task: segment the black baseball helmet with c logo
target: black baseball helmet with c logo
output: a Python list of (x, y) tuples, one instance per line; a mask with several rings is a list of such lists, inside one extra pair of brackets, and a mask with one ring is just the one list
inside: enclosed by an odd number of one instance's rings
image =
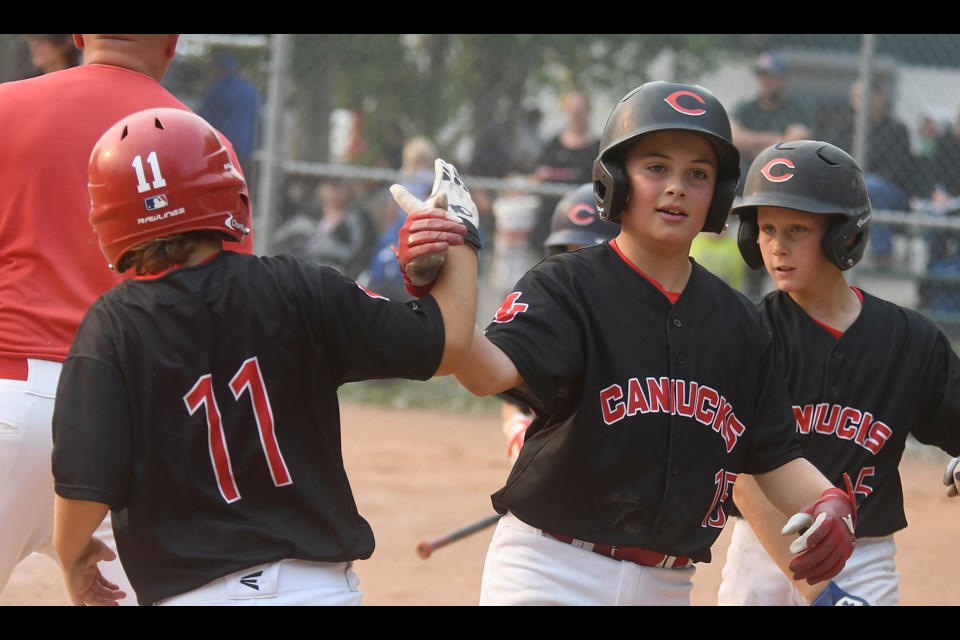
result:
[(568, 250), (572, 245), (591, 245), (610, 240), (619, 234), (620, 227), (599, 217), (597, 210), (592, 183), (585, 183), (566, 193), (555, 207), (552, 217), (549, 235), (543, 243), (548, 255)]
[(627, 153), (636, 139), (644, 134), (664, 130), (687, 130), (703, 134), (710, 140), (716, 150), (718, 159), (718, 174), (712, 201), (702, 230), (719, 233), (724, 229), (740, 176), (739, 162), (740, 154), (732, 142), (731, 125), (725, 109), (713, 93), (698, 85), (679, 84), (662, 81), (652, 81), (639, 86), (622, 98), (610, 114), (601, 138), (600, 152), (593, 169), (593, 183), (598, 210), (602, 219), (614, 222), (620, 221), (629, 193), (629, 180), (625, 173), (624, 164)]
[(779, 143), (767, 148), (753, 161), (746, 177), (743, 197), (730, 212), (740, 216), (738, 245), (745, 262), (754, 270), (764, 266), (758, 243), (759, 231), (757, 220), (757, 206), (779, 207), (835, 217), (822, 238), (821, 247), (828, 260), (842, 270), (850, 269), (861, 260), (865, 252), (869, 235), (871, 207), (862, 171), (854, 159), (842, 149), (823, 141), (805, 140)]

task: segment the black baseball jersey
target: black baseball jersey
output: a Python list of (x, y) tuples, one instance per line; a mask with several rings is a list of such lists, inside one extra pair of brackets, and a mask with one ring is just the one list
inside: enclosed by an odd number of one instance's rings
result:
[(372, 530), (357, 508), (343, 464), (337, 388), (347, 382), (378, 378), (429, 379), (439, 366), (445, 340), (441, 313), (432, 296), (404, 304), (374, 295), (331, 268), (285, 256), (270, 258), (223, 252), (207, 264), (175, 270), (153, 280), (124, 282), (105, 294), (87, 311), (62, 369), (53, 419), (53, 468), (58, 496), (110, 504), (120, 559), (142, 605), (186, 592), (232, 572), (285, 558), (325, 562), (340, 562), (369, 558), (375, 546)]
[(796, 419), (796, 429), (804, 454), (836, 486), (843, 487), (843, 472), (849, 474), (858, 502), (857, 537), (886, 536), (907, 526), (903, 505), (903, 493), (898, 469), (909, 433), (920, 442), (939, 447), (953, 456), (960, 454), (960, 361), (947, 338), (932, 322), (920, 314), (862, 291), (863, 305), (858, 319), (837, 339), (810, 316), (786, 294), (778, 291), (768, 294), (760, 303), (762, 314), (772, 330), (775, 346), (783, 361)]
[(512, 392), (535, 408), (537, 415), (505, 485), (491, 497), (498, 512), (510, 510), (522, 520), (544, 530), (597, 543), (639, 546), (666, 554), (710, 561), (710, 549), (726, 522), (728, 502), (738, 473), (766, 473), (800, 456), (786, 387), (758, 309), (749, 299), (694, 262), (689, 281), (676, 303), (618, 252), (614, 241), (548, 257), (523, 276), (486, 329), (486, 335), (513, 361), (526, 384)]

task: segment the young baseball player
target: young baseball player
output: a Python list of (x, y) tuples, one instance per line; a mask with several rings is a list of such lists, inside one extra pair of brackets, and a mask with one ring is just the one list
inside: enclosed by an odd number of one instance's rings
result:
[(731, 488), (740, 473), (754, 473), (764, 492), (784, 514), (796, 514), (784, 534), (810, 527), (794, 543), (799, 554), (790, 565), (798, 579), (827, 580), (837, 573), (853, 549), (853, 501), (800, 456), (786, 387), (758, 310), (748, 299), (689, 258), (690, 243), (699, 232), (723, 230), (739, 178), (739, 155), (731, 140), (729, 119), (721, 103), (702, 86), (657, 81), (644, 84), (622, 97), (609, 116), (594, 167), (594, 193), (602, 218), (621, 223), (621, 233), (612, 241), (549, 257), (527, 272), (509, 294), (484, 333), (477, 327), (468, 359), (455, 376), (469, 391), (482, 396), (507, 391), (534, 408), (536, 415), (505, 485), (491, 496), (495, 509), (504, 515), (493, 534), (483, 572), (480, 601), (484, 605), (531, 604), (605, 605), (626, 604), (689, 605), (694, 563), (711, 561), (710, 549), (725, 524)]
[[(612, 240), (619, 232), (620, 226), (600, 217), (596, 205), (592, 182), (582, 184), (567, 193), (557, 204), (552, 215), (549, 233), (543, 244), (546, 256)], [(503, 420), (503, 431), (508, 443), (508, 456), (512, 462), (516, 460), (526, 432), (535, 415), (526, 404), (519, 404), (503, 393), (501, 399), (501, 416)]]
[[(0, 592), (19, 562), (35, 551), (55, 557), (51, 542), (55, 498), (50, 466), (52, 414), (58, 375), (85, 310), (102, 294), (124, 278), (106, 267), (88, 220), (87, 167), (92, 148), (102, 134), (120, 118), (149, 107), (189, 108), (161, 84), (176, 54), (179, 34), (72, 34), (75, 47), (82, 52), (83, 64), (26, 80), (0, 83), (0, 140), (4, 140), (0, 161), (4, 197), (0, 199), (0, 487)], [(119, 562), (110, 562), (101, 568), (129, 593), (122, 605), (136, 604)], [(109, 516), (98, 534), (115, 550)], [(252, 241), (230, 246), (243, 253), (252, 253)]]
[[(768, 146), (754, 161), (746, 178), (743, 198), (733, 210), (741, 219), (738, 243), (743, 259), (753, 270), (764, 266), (778, 288), (760, 301), (759, 307), (784, 366), (795, 419), (795, 429), (805, 456), (833, 482), (840, 483), (845, 473), (851, 478), (858, 505), (857, 545), (846, 565), (818, 600), (822, 586), (791, 581), (764, 550), (782, 564), (789, 554), (772, 533), (787, 519), (772, 509), (750, 477), (741, 477), (736, 485), (735, 502), (745, 518), (736, 518), (718, 599), (719, 604), (834, 604), (843, 591), (874, 605), (896, 605), (899, 601), (899, 576), (895, 562), (895, 533), (907, 526), (898, 466), (909, 434), (954, 456), (960, 453), (960, 362), (947, 337), (926, 317), (849, 285), (844, 274), (862, 259), (870, 236), (871, 208), (861, 169), (850, 155), (829, 143), (809, 140)], [(957, 488), (948, 468), (944, 481)]]
[(137, 277), (108, 291), (87, 311), (62, 369), (53, 419), (53, 468), (56, 495), (54, 542), (71, 600), (76, 604), (111, 604), (123, 594), (99, 573), (98, 563), (114, 556), (92, 533), (110, 508), (120, 558), (141, 604), (268, 605), (362, 603), (352, 561), (371, 557), (375, 536), (357, 509), (342, 461), (337, 390), (343, 383), (374, 378), (401, 377), (423, 380), (455, 370), (469, 348), (476, 311), (477, 237), (473, 204), (454, 167), (438, 159), (433, 204), (468, 212), (455, 221), (398, 188), (393, 193), (409, 217), (400, 233), (398, 254), (402, 269), (437, 254), (446, 257), (429, 295), (406, 303), (389, 301), (329, 267), (287, 256), (259, 257), (221, 250), (225, 241), (242, 242), (249, 226), (248, 187), (231, 162), (215, 130), (199, 116), (179, 110), (154, 108), (120, 120), (96, 143), (89, 163), (90, 220), (104, 255), (118, 272), (133, 271)]

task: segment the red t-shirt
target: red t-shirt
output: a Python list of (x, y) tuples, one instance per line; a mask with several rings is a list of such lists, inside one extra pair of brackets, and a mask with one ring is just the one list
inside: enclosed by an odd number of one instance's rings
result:
[[(189, 108), (151, 77), (131, 70), (93, 63), (25, 80), (0, 84), (0, 186), (0, 360), (23, 360), (29, 357), (63, 362), (79, 323), (90, 304), (124, 277), (110, 270), (89, 221), (90, 199), (87, 187), (87, 172), (90, 153), (103, 132), (124, 116), (150, 107)], [(241, 244), (228, 243), (226, 247), (252, 254), (252, 235)], [(231, 143), (223, 138), (238, 167)]]

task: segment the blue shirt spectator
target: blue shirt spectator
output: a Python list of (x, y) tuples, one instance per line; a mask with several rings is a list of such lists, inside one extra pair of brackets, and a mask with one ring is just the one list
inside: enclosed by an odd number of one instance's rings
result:
[(237, 58), (231, 54), (219, 54), (213, 58), (214, 79), (208, 87), (197, 113), (209, 122), (229, 139), (233, 144), (243, 170), (249, 181), (253, 170), (253, 154), (256, 144), (259, 103), (259, 92), (253, 85), (239, 74)]

